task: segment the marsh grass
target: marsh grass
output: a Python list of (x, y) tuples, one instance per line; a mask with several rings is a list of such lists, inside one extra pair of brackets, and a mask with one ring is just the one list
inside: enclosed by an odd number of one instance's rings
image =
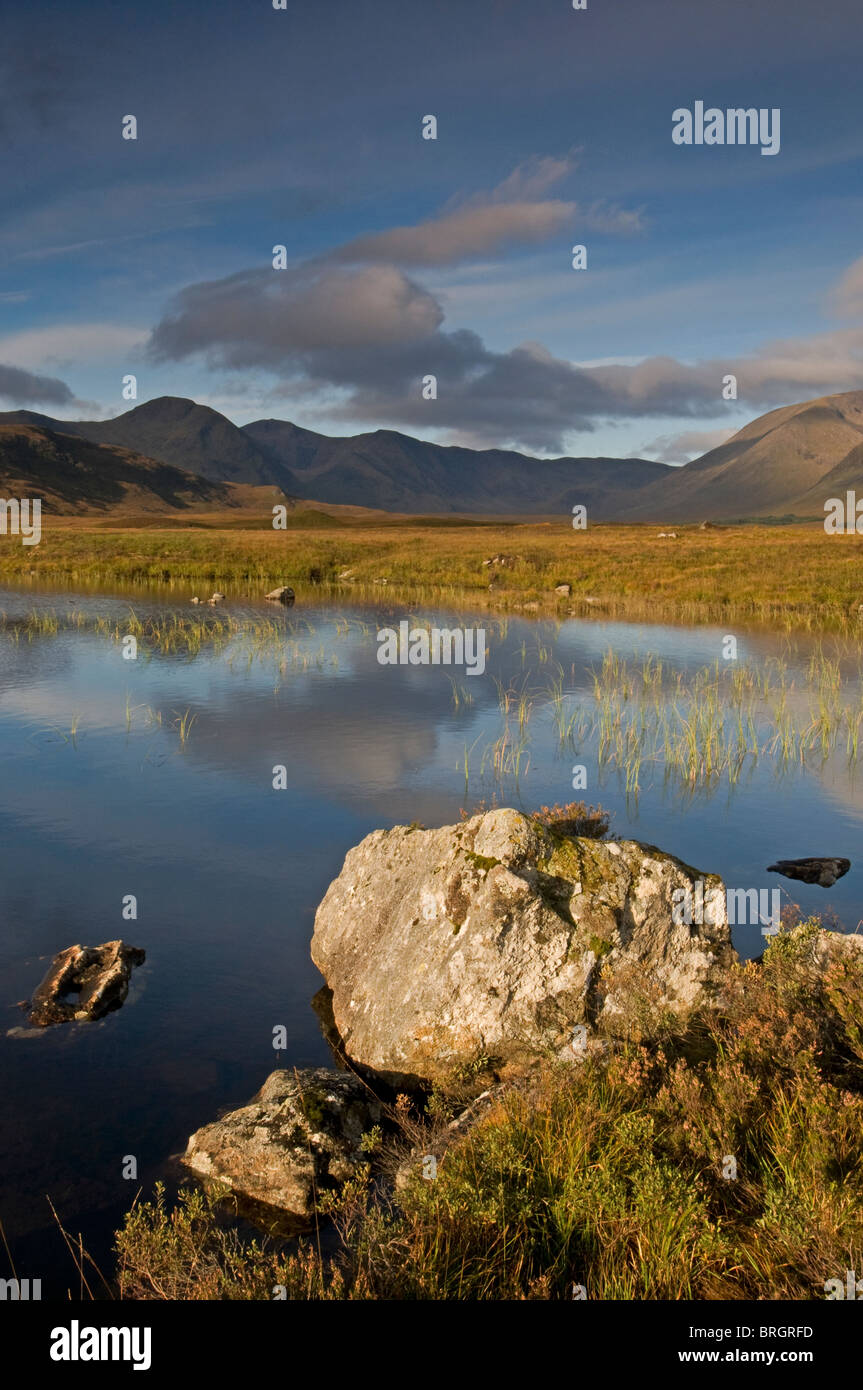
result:
[[(595, 746), (600, 770), (618, 772), (628, 797), (636, 798), (657, 773), (685, 794), (726, 784), (733, 787), (762, 760), (780, 770), (821, 765), (837, 754), (855, 766), (863, 733), (863, 651), (856, 635), (817, 641), (802, 659), (795, 642), (787, 641), (787, 654), (755, 662), (714, 662), (689, 672), (650, 653), (640, 659), (626, 659), (610, 648), (589, 674), (589, 689), (577, 688), (554, 657), (560, 624), (544, 624), (533, 643), (522, 642), (523, 674), (506, 682), (494, 676), (501, 722), (499, 733), (481, 735), (466, 747), (462, 770), (469, 790), (472, 777), (519, 785), (531, 766), (532, 728), (550, 723), (560, 753), (578, 753), (588, 744)], [(117, 643), (135, 635), (143, 661), (224, 656), (230, 670), (242, 673), (261, 665), (273, 671), (275, 694), (288, 674), (339, 669), (339, 644), (347, 639), (371, 639), (373, 625), (335, 613), (316, 626), (301, 614), (279, 618), (171, 614), (141, 619), (132, 607), (122, 618), (39, 611), (22, 618), (0, 618), (0, 636), (17, 643), (69, 633), (91, 633)], [(466, 713), (475, 702), (474, 690), (450, 676), (453, 711)], [(507, 634), (508, 619), (483, 621), (491, 641), (500, 644)], [(432, 618), (410, 615), (412, 627), (432, 627)], [(182, 747), (186, 744), (186, 726), (178, 727)], [(130, 704), (126, 701), (126, 727), (131, 728)]]
[[(37, 554), (22, 547), (15, 537), (0, 537), (0, 578), (14, 580), (186, 590), (215, 584), (236, 596), (260, 597), (278, 583), (290, 583), (298, 593), (376, 601), (393, 596), (425, 606), (468, 604), (506, 612), (525, 611), (526, 603), (552, 614), (680, 621), (689, 625), (735, 620), (787, 631), (861, 633), (858, 537), (827, 537), (820, 526), (733, 526), (706, 532), (683, 526), (673, 546), (658, 539), (653, 526), (596, 526), (576, 535), (565, 517), (556, 523), (518, 522), (474, 525), (441, 517), (427, 522), (398, 520), (386, 525), (347, 523), (332, 530), (292, 528), (289, 538), (265, 529), (214, 528), (212, 520), (186, 530), (107, 528), (87, 519), (45, 525)], [(514, 554), (514, 565), (495, 574), (491, 588), (485, 558), (500, 552)], [(552, 591), (562, 577), (572, 585), (572, 598), (562, 599)], [(350, 582), (338, 578), (350, 569)]]

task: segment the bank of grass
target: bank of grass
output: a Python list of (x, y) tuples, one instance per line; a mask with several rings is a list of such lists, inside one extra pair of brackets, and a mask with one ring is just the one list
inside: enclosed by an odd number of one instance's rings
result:
[[(722, 1017), (697, 1016), (648, 1040), (634, 1024), (629, 1041), (605, 1061), (593, 1057), (577, 1067), (548, 1063), (529, 1086), (514, 1087), (442, 1158), (433, 1182), (420, 1176), (418, 1158), (434, 1140), (435, 1115), (409, 1122), (406, 1098), (392, 1112), (406, 1152), (413, 1151), (415, 1176), (387, 1202), (368, 1172), (350, 1186), (331, 1212), (340, 1245), (326, 1254), (314, 1237), (287, 1254), (264, 1241), (244, 1242), (222, 1218), (215, 1198), (188, 1188), (172, 1209), (161, 1194), (132, 1208), (117, 1239), (120, 1297), (135, 1299), (535, 1299), (614, 1299), (824, 1299), (825, 1281), (863, 1267), (863, 963), (834, 964), (822, 975), (810, 964), (816, 919), (789, 926), (770, 942), (763, 964), (737, 967)], [(439, 1094), (431, 1111), (447, 1108)]]
[[(217, 529), (205, 521), (188, 529), (131, 529), (68, 519), (45, 523), (39, 547), (24, 547), (16, 536), (0, 536), (0, 581), (37, 580), (131, 586), (218, 586), (231, 597), (259, 596), (278, 583), (363, 597), (387, 595), (408, 601), (436, 601), (515, 611), (534, 604), (545, 612), (598, 612), (604, 615), (697, 622), (737, 619), (790, 628), (859, 630), (857, 606), (863, 602), (863, 573), (857, 536), (826, 536), (821, 526), (742, 526), (703, 531), (696, 527), (679, 528), (676, 540), (660, 539), (654, 526), (598, 526), (579, 533), (563, 524), (468, 525), (438, 517), (423, 524), (370, 525), (327, 518), (327, 527), (292, 528), (288, 531)], [(571, 598), (561, 598), (552, 591), (559, 583), (571, 584)], [(483, 565), (498, 556), (507, 563)]]

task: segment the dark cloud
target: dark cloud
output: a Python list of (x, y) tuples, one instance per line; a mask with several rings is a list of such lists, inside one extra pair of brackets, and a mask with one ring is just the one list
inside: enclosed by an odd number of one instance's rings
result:
[(75, 398), (69, 387), (59, 379), (37, 375), (19, 368), (0, 364), (0, 398), (19, 406), (27, 406), (38, 403), (56, 405), (67, 405), (73, 402)]
[(390, 265), (348, 269), (312, 265), (298, 269), (244, 271), (221, 280), (192, 285), (181, 292), (150, 338), (149, 353), (156, 360), (179, 359), (201, 350), (226, 367), (303, 365), (321, 355), (360, 352), (429, 338), (441, 324), (444, 313), (434, 297)]
[[(590, 432), (601, 422), (629, 418), (715, 419), (728, 409), (722, 395), (725, 376), (737, 376), (739, 400), (753, 408), (764, 408), (784, 399), (863, 386), (863, 332), (856, 330), (771, 344), (749, 357), (687, 364), (669, 357), (651, 357), (637, 364), (582, 367), (554, 356), (539, 344), (522, 344), (506, 352), (491, 351), (473, 331), (444, 332), (442, 307), (433, 296), (392, 265), (348, 268), (319, 262), (284, 271), (251, 271), (185, 288), (152, 334), (149, 351), (158, 360), (178, 360), (203, 352), (215, 368), (266, 368), (280, 378), (283, 395), (338, 389), (342, 401), (327, 412), (345, 419), (448, 430), (479, 443), (515, 445), (541, 451), (562, 451), (569, 432)], [(428, 374), (437, 377), (437, 400), (423, 400), (421, 382)]]

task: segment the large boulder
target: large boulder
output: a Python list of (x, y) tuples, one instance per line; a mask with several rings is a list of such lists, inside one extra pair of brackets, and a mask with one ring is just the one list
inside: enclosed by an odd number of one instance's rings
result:
[[(570, 1056), (573, 1037), (592, 1029), (623, 1034), (658, 1010), (684, 1011), (720, 997), (728, 966), (735, 958), (724, 908), (725, 894), (716, 875), (701, 875), (667, 853), (632, 841), (608, 842), (566, 835), (510, 809), (500, 809), (436, 831), (402, 827), (372, 833), (349, 854), (317, 911), (311, 954), (331, 989), (334, 1020), (349, 1057), (390, 1077), (433, 1078), (448, 1074), (457, 1063), (483, 1055), (502, 1059), (563, 1049)], [(705, 925), (690, 926), (673, 921), (672, 908), (685, 891), (698, 902), (697, 880), (704, 881)]]
[(341, 1186), (366, 1159), (361, 1139), (381, 1121), (383, 1108), (366, 1086), (349, 1074), (320, 1068), (292, 1071), (274, 1070), (250, 1103), (199, 1129), (189, 1140), (182, 1162), (200, 1177), (217, 1180), (229, 1186), (238, 1196), (273, 1207), (299, 1218), (308, 1218), (315, 1210), (316, 1194)]
[(56, 955), (43, 980), (35, 992), (30, 1004), (29, 1023), (43, 1027), (74, 1020), (95, 1020), (120, 1007), (127, 997), (132, 968), (145, 960), (145, 951), (117, 940), (94, 947), (70, 946)]

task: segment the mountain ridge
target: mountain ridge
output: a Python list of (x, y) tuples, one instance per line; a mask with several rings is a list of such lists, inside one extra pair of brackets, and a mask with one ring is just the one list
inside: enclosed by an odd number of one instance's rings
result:
[(668, 465), (642, 459), (579, 458), (538, 459), (509, 450), (476, 450), (427, 442), (393, 430), (382, 429), (354, 436), (326, 436), (282, 420), (260, 420), (239, 428), (211, 408), (183, 398), (160, 396), (108, 421), (62, 421), (24, 411), (0, 413), (0, 423), (25, 423), (128, 449), (216, 482), (271, 484), (295, 498), (404, 513), (451, 514), (467, 513), (531, 515), (570, 512), (574, 504), (586, 505), (593, 520), (609, 519), (626, 499), (670, 470)]
[[(679, 468), (639, 458), (535, 458), (511, 450), (442, 445), (384, 428), (356, 435), (327, 436), (275, 417), (237, 426), (212, 408), (181, 397), (158, 397), (107, 421), (62, 421), (27, 410), (0, 413), (0, 444), (9, 449), (8, 428), (26, 429), (55, 437), (42, 447), (42, 471), (45, 451), (65, 452), (73, 470), (77, 465), (70, 445), (57, 446), (57, 435), (115, 451), (113, 457), (88, 455), (86, 466), (100, 475), (98, 505), (108, 505), (107, 475), (113, 465), (128, 489), (136, 466), (144, 467), (139, 483), (150, 494), (156, 484), (179, 497), (198, 495), (203, 506), (213, 504), (192, 480), (227, 489), (224, 505), (239, 505), (230, 488), (273, 486), (290, 499), (409, 515), (566, 516), (577, 503), (587, 507), (589, 521), (675, 523), (822, 515), (826, 499), (853, 488), (863, 493), (863, 391), (834, 394), (776, 408), (749, 422), (722, 444)], [(159, 465), (176, 470), (184, 479), (158, 475)], [(0, 476), (9, 476), (0, 446)]]

